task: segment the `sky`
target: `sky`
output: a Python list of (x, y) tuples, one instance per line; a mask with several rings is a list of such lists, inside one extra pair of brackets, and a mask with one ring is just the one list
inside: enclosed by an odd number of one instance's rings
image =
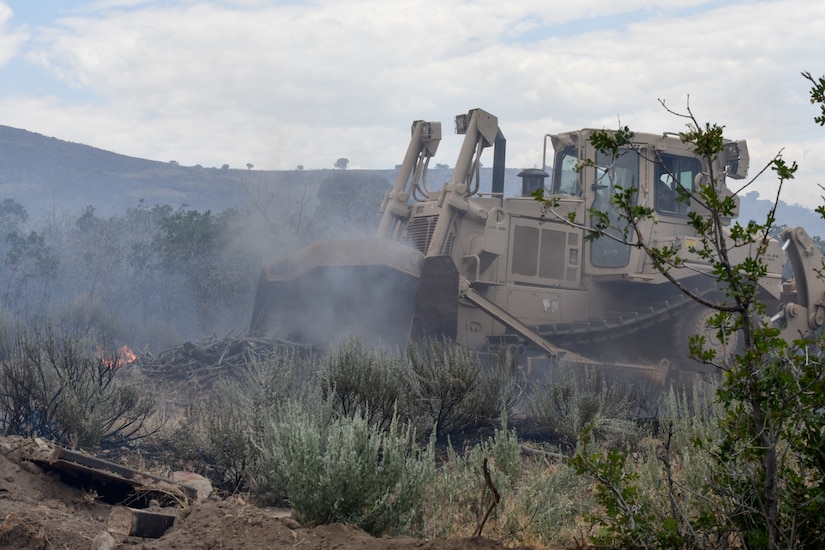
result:
[[(348, 158), (350, 168), (389, 169), (402, 162), (413, 120), (441, 120), (445, 132), (434, 162), (454, 165), (462, 138), (452, 133), (454, 115), (479, 107), (497, 116), (507, 142), (508, 168), (540, 166), (544, 135), (588, 127), (613, 129), (620, 124), (640, 132), (681, 131), (686, 122), (661, 106), (683, 113), (688, 106), (700, 122), (724, 124), (726, 137), (748, 140), (752, 175), (778, 154), (799, 164), (796, 179), (783, 188), (784, 201), (813, 207), (821, 203), (825, 181), (825, 130), (812, 121), (818, 110), (810, 103), (809, 84), (799, 73), (825, 74), (825, 2), (809, 0), (742, 1), (688, 0), (542, 0), (252, 0), (0, 0), (0, 124), (132, 156), (195, 165), (264, 169), (331, 168), (339, 157)], [(777, 189), (770, 172), (748, 188), (768, 199)]]

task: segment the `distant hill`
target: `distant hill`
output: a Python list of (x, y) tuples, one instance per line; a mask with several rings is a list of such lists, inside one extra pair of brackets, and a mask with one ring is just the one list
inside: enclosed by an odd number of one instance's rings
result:
[[(776, 213), (776, 224), (792, 227), (803, 226), (809, 235), (825, 238), (825, 221), (813, 210), (796, 205), (790, 205), (780, 201)], [(740, 212), (739, 221), (746, 224), (750, 219), (759, 222), (764, 221), (772, 205), (772, 201), (767, 199), (761, 199), (758, 193), (754, 191), (740, 197)]]
[(90, 204), (103, 213), (115, 213), (137, 205), (142, 198), (150, 207), (156, 204), (189, 205), (194, 208), (220, 210), (237, 203), (236, 196), (242, 181), (271, 179), (272, 175), (256, 171), (193, 167), (135, 158), (0, 125), (0, 198), (13, 198), (28, 208), (31, 215), (37, 217), (38, 212), (77, 210)]
[[(136, 158), (23, 130), (0, 125), (0, 199), (11, 198), (24, 205), (34, 219), (55, 212), (78, 211), (89, 205), (93, 206), (102, 214), (115, 214), (138, 205), (141, 199), (145, 205), (168, 204), (174, 207), (185, 205), (195, 209), (219, 211), (249, 204), (248, 189), (280, 185), (317, 184), (333, 170), (270, 171), (178, 165), (172, 162), (162, 162)], [(777, 213), (777, 223), (791, 226), (802, 225), (813, 235), (825, 236), (825, 223), (813, 210), (781, 203)], [(771, 204), (769, 200), (762, 200), (755, 191), (741, 197), (740, 220), (763, 220)], [(507, 169), (505, 176), (505, 195), (512, 196), (520, 192), (519, 169)], [(452, 176), (449, 168), (430, 168), (429, 183), (432, 188), (439, 187)], [(390, 185), (394, 180), (398, 171), (389, 169), (368, 171), (386, 178)], [(483, 168), (482, 181), (489, 182), (491, 169)]]

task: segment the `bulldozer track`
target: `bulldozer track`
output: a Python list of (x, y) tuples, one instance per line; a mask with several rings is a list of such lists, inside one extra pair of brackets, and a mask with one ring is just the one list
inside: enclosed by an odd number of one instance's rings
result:
[(552, 342), (560, 346), (573, 345), (596, 341), (603, 342), (625, 337), (666, 321), (675, 320), (681, 312), (696, 302), (682, 295), (677, 298), (649, 305), (643, 310), (630, 311), (613, 317), (599, 318), (586, 321), (571, 323), (561, 323), (550, 325), (539, 325), (537, 332)]

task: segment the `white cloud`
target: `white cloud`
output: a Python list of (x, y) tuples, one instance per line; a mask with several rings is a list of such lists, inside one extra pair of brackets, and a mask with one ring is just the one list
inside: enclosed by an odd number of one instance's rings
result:
[[(251, 161), (258, 168), (329, 167), (339, 155), (351, 159), (351, 166), (390, 167), (401, 161), (410, 121), (419, 118), (442, 120), (448, 129), (453, 115), (478, 106), (498, 115), (508, 142), (509, 165), (516, 167), (539, 164), (543, 134), (588, 126), (615, 126), (618, 120), (642, 131), (680, 130), (681, 123), (658, 105), (658, 97), (679, 111), (688, 97), (698, 117), (726, 124), (731, 137), (749, 139), (754, 162), (765, 162), (784, 146), (786, 156), (802, 153), (798, 190), (787, 192), (791, 201), (816, 188), (814, 168), (825, 168), (815, 155), (824, 131), (814, 125), (801, 70), (824, 73), (819, 53), (825, 50), (825, 6), (801, 0), (768, 2), (632, 1), (617, 3), (587, 0), (565, 10), (560, 2), (512, 1), (505, 10), (492, 0), (458, 2), (346, 0), (274, 4), (257, 0), (213, 2), (105, 0), (90, 4), (46, 28), (35, 29), (26, 56), (56, 82), (51, 97), (0, 97), (0, 120), (13, 125), (138, 156), (194, 164), (239, 166)], [(446, 135), (437, 160), (452, 165), (459, 145), (458, 137)], [(60, 95), (63, 86), (76, 90), (69, 100)], [(21, 46), (5, 47), (0, 33), (0, 54)], [(4, 4), (0, 3), (0, 30), (4, 29)]]
[(18, 52), (27, 38), (27, 32), (15, 28), (10, 25), (13, 16), (13, 12), (9, 6), (5, 2), (0, 2), (0, 68), (7, 64)]

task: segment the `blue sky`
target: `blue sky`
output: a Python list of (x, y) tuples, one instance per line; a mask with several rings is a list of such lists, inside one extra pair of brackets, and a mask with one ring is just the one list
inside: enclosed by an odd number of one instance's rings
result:
[[(679, 111), (688, 102), (698, 118), (725, 124), (728, 138), (748, 139), (753, 165), (766, 163), (781, 150), (786, 159), (799, 161), (800, 173), (783, 195), (790, 202), (810, 204), (825, 193), (816, 185), (825, 181), (825, 130), (811, 122), (815, 113), (800, 71), (825, 74), (825, 3), (806, 0), (747, 1), (651, 0), (604, 1), (510, 0), (504, 9), (500, 0), (318, 0), (310, 1), (228, 0), (207, 2), (192, 0), (0, 0), (0, 123), (133, 156), (192, 165), (245, 167), (247, 161), (262, 169), (329, 168), (338, 157), (349, 157), (351, 167), (389, 168), (401, 161), (412, 119), (440, 120), (450, 129), (452, 116), (480, 106), (497, 116), (508, 143), (508, 166), (530, 167), (541, 161), (542, 135), (584, 127), (615, 127), (620, 122), (642, 132), (679, 131), (684, 122), (665, 112), (658, 99)], [(453, 165), (461, 141), (457, 136), (446, 135), (435, 161)], [(771, 195), (774, 183), (767, 177), (752, 188)]]

